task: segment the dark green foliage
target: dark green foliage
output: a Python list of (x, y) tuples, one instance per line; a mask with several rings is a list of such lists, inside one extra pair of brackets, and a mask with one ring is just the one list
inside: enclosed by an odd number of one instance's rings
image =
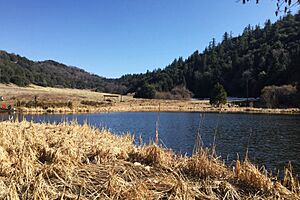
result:
[(221, 84), (217, 83), (218, 84), (215, 84), (213, 89), (211, 93), (210, 102), (210, 104), (218, 107), (223, 104), (226, 104), (227, 100), (226, 101), (227, 95), (227, 94), (224, 88)]
[(10, 79), (10, 82), (20, 86), (27, 86), (29, 83), (28, 79), (25, 78), (25, 77), (17, 75), (14, 75), (16, 76), (12, 76)]
[(246, 27), (241, 35), (237, 37), (232, 37), (227, 31), (223, 37), (223, 41), (217, 44), (215, 40), (212, 41), (202, 54), (196, 51), (184, 61), (182, 58), (176, 59), (164, 69), (159, 69), (143, 74), (125, 75), (118, 80), (132, 92), (136, 91), (145, 81), (154, 86), (156, 91), (161, 92), (169, 92), (174, 88), (178, 86), (184, 86), (194, 94), (194, 97), (204, 98), (210, 96), (210, 92), (216, 83), (222, 84), (230, 96), (241, 97), (259, 97), (262, 89), (268, 85), (275, 85), (294, 84), (300, 80), (300, 19), (300, 14), (294, 15), (289, 14), (272, 25), (270, 20), (266, 21), (264, 29), (258, 26), (252, 27), (250, 25)]
[(155, 90), (154, 86), (147, 84), (149, 83), (144, 83), (141, 88), (138, 89), (134, 96), (136, 98), (147, 98), (151, 99), (155, 97)]
[(123, 86), (117, 83), (116, 80), (108, 79), (91, 74), (81, 69), (74, 67), (70, 67), (51, 60), (40, 62), (34, 62), (27, 59), (18, 55), (8, 53), (4, 51), (0, 51), (0, 83), (8, 83), (10, 82), (20, 86), (26, 86), (31, 83), (42, 86), (58, 87), (62, 87), (84, 89), (93, 89), (102, 92), (113, 92), (124, 93), (126, 90), (125, 86)]

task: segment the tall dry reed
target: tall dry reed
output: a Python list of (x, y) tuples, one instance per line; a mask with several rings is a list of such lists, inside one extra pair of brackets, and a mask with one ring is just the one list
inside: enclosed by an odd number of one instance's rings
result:
[(177, 155), (170, 150), (162, 148), (156, 144), (134, 146), (134, 139), (132, 135), (117, 136), (105, 130), (100, 130), (86, 125), (80, 125), (75, 122), (55, 124), (47, 123), (35, 123), (22, 121), (20, 122), (0, 122), (0, 199), (146, 199), (262, 199), (299, 199), (299, 184), (288, 168), (286, 172), (286, 177), (283, 182), (275, 181), (267, 174), (260, 170), (249, 162), (243, 162), (237, 161), (234, 169), (227, 167), (217, 158), (213, 156), (205, 149), (198, 149), (197, 153), (191, 157)]

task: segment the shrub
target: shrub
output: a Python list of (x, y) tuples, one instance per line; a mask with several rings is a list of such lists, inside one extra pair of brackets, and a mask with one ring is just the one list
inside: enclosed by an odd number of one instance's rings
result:
[(260, 101), (262, 105), (269, 108), (288, 107), (299, 106), (299, 103), (297, 97), (297, 90), (296, 86), (288, 85), (277, 86), (271, 85), (273, 86), (267, 86), (263, 88), (261, 92)]
[(151, 99), (155, 97), (155, 90), (154, 86), (150, 85), (147, 83), (146, 83), (140, 88), (139, 88), (134, 96), (136, 98), (146, 98)]
[(177, 100), (178, 99), (190, 99), (192, 96), (193, 95), (192, 92), (191, 92), (185, 87), (178, 86), (176, 87), (171, 90), (171, 94), (175, 96)]
[(174, 98), (170, 92), (156, 92), (155, 97), (157, 99), (173, 99)]
[(169, 92), (156, 92), (155, 97), (155, 98), (160, 99), (177, 99), (175, 100), (189, 99), (191, 98), (193, 94), (189, 90), (184, 87), (180, 86), (177, 86), (174, 88)]
[(74, 105), (73, 107), (73, 102), (69, 100), (67, 103), (67, 107), (70, 107), (68, 108), (73, 109)]

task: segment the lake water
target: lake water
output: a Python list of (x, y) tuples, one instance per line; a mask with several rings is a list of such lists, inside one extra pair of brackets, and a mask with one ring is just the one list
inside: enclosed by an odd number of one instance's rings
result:
[(211, 147), (215, 140), (217, 154), (221, 156), (224, 161), (230, 165), (232, 160), (236, 159), (238, 153), (240, 158), (244, 158), (248, 146), (248, 158), (257, 164), (266, 166), (266, 168), (275, 172), (282, 169), (291, 161), (296, 173), (300, 175), (300, 115), (273, 115), (255, 114), (195, 113), (165, 113), (135, 112), (119, 113), (78, 114), (70, 115), (29, 115), (23, 116), (28, 120), (32, 120), (36, 122), (58, 122), (66, 120), (76, 120), (81, 124), (85, 122), (100, 128), (107, 128), (117, 134), (130, 133), (136, 135), (136, 139), (141, 134), (145, 143), (154, 140), (155, 134), (156, 122), (159, 121), (159, 135), (160, 143), (169, 148), (179, 153), (191, 155), (193, 150), (196, 136), (199, 129), (205, 147)]

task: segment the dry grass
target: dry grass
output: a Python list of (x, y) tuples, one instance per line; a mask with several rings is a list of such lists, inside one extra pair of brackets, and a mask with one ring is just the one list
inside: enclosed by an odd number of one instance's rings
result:
[(218, 158), (212, 157), (207, 149), (202, 149), (199, 151), (191, 157), (187, 158), (187, 156), (185, 159), (181, 164), (180, 168), (183, 172), (191, 177), (204, 178), (209, 177), (219, 179), (227, 179), (232, 173)]
[[(11, 84), (0, 84), (0, 94), (5, 98), (5, 102), (15, 105), (19, 103), (21, 106), (30, 107), (68, 107), (67, 105), (70, 101), (76, 107), (83, 105), (90, 104), (100, 106), (105, 100), (104, 95), (111, 95), (111, 94), (95, 92), (90, 90), (86, 90), (63, 88), (58, 88), (44, 87), (33, 85), (26, 87), (21, 87)], [(132, 96), (122, 96), (122, 100), (128, 101), (132, 99)], [(121, 97), (119, 94), (119, 97), (110, 99), (113, 101), (121, 101)]]
[[(33, 100), (36, 95), (39, 101), (45, 101), (64, 102), (68, 100), (77, 102), (82, 101), (101, 101), (104, 99), (104, 95), (111, 95), (107, 93), (102, 93), (96, 92), (89, 90), (80, 89), (60, 88), (44, 87), (35, 85), (31, 85), (27, 87), (21, 87), (11, 84), (0, 84), (1, 97), (2, 96), (9, 100), (13, 100), (17, 99), (21, 101), (26, 101)], [(127, 101), (133, 98), (130, 96), (123, 96), (122, 98)]]
[(201, 149), (193, 157), (184, 157), (176, 155), (171, 151), (153, 144), (141, 146), (135, 146), (133, 136), (129, 135), (117, 136), (105, 130), (101, 130), (84, 125), (80, 125), (75, 122), (55, 124), (44, 123), (40, 124), (25, 121), (19, 122), (7, 122), (0, 122), (0, 199), (281, 199), (299, 199), (299, 183), (292, 175), (291, 171), (287, 167), (286, 176), (282, 184), (278, 181), (272, 181), (271, 177), (259, 170), (248, 161), (241, 164), (238, 160), (235, 169), (228, 168), (219, 160), (211, 155), (205, 150)]
[(17, 108), (19, 112), (26, 113), (33, 113), (37, 114), (46, 113), (75, 113), (108, 112), (177, 112), (231, 112), (235, 113), (242, 112), (256, 113), (293, 114), (300, 114), (300, 108), (280, 109), (275, 109), (253, 108), (225, 106), (222, 108), (217, 108), (211, 107), (208, 100), (163, 100), (155, 99), (151, 100), (145, 99), (135, 99), (131, 96), (122, 95), (116, 95), (119, 97), (108, 97), (104, 98), (104, 95), (112, 95), (110, 94), (95, 92), (88, 90), (61, 88), (42, 87), (34, 85), (30, 85), (29, 87), (20, 87), (10, 84), (0, 84), (0, 93), (5, 99), (5, 103), (13, 105)]

